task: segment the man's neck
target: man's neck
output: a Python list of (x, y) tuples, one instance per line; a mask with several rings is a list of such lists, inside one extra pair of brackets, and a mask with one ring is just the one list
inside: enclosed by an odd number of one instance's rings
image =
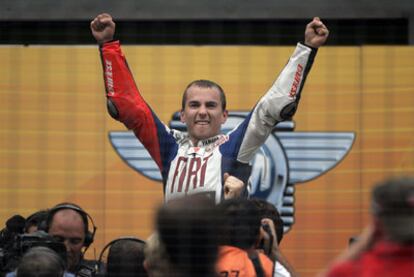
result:
[(191, 143), (192, 141), (193, 146), (199, 146), (201, 147), (214, 143), (219, 140), (220, 136), (220, 134), (218, 134), (216, 135), (208, 138), (202, 139), (198, 139), (191, 137), (190, 138)]
[(199, 141), (200, 140), (198, 140), (194, 138), (190, 138), (190, 142), (191, 141), (193, 146), (197, 146)]

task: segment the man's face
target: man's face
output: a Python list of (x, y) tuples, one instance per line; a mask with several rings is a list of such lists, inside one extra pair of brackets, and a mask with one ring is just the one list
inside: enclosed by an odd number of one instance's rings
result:
[(82, 252), (82, 248), (84, 243), (85, 235), (85, 228), (84, 223), (80, 214), (73, 210), (68, 209), (64, 209), (56, 212), (53, 217), (52, 221), (49, 228), (49, 234), (58, 240), (64, 243), (66, 248), (67, 254), (68, 269), (71, 273), (75, 270), (81, 258)]
[(227, 120), (227, 111), (223, 111), (220, 97), (220, 93), (217, 88), (206, 88), (193, 85), (194, 86), (189, 87), (186, 94), (186, 98), (184, 110), (181, 113), (181, 121), (187, 125), (189, 135), (194, 144), (198, 142), (198, 141), (220, 134), (221, 125)]

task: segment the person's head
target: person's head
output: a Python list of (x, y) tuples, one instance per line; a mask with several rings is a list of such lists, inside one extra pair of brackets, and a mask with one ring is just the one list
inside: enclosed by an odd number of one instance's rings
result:
[(222, 235), (222, 244), (234, 246), (246, 250), (254, 247), (259, 237), (260, 232), (261, 220), (258, 210), (254, 204), (250, 200), (241, 198), (230, 199), (222, 201), (219, 205), (219, 210), (224, 217), (223, 219), (224, 229)]
[(270, 203), (265, 200), (257, 198), (253, 198), (250, 200), (254, 204), (255, 204), (259, 211), (260, 217), (261, 219), (268, 218), (272, 220), (275, 227), (276, 234), (278, 245), (281, 241), (283, 237), (284, 231), (284, 224), (277, 209), (274, 205)]
[(169, 260), (165, 247), (161, 242), (159, 238), (159, 234), (155, 231), (147, 240), (144, 249), (145, 258), (144, 262), (144, 266), (149, 276), (154, 277), (161, 277), (170, 275), (174, 275)]
[(46, 210), (40, 210), (30, 215), (26, 220), (24, 230), (25, 233), (30, 234), (37, 231), (39, 229), (39, 225), (46, 221), (48, 215), (48, 211)]
[(401, 177), (387, 180), (375, 186), (372, 192), (372, 197), (371, 201), (372, 207), (372, 211), (375, 221), (384, 235), (384, 237), (390, 240), (401, 243), (414, 243), (414, 177)]
[(84, 246), (88, 247), (92, 243), (95, 229), (93, 233), (90, 233), (88, 227), (88, 216), (86, 212), (81, 209), (78, 205), (71, 203), (61, 203), (50, 209), (47, 219), (46, 230), (50, 235), (59, 241), (64, 243), (67, 251), (67, 257), (68, 271), (72, 272), (76, 271), (82, 258), (82, 250)]
[(181, 121), (187, 125), (188, 132), (193, 142), (196, 142), (219, 134), (221, 129), (221, 125), (225, 123), (228, 115), (226, 108), (226, 99), (223, 89), (217, 84), (208, 80), (197, 80), (190, 83), (185, 90), (182, 98)]
[(129, 238), (119, 238), (110, 246), (108, 254), (106, 276), (109, 277), (132, 277), (147, 276), (146, 272), (143, 265), (144, 259), (144, 247), (145, 243), (137, 239)]
[(217, 213), (214, 201), (208, 198), (204, 195), (191, 195), (186, 197), (171, 201), (160, 208), (157, 214), (157, 228), (161, 242), (165, 247), (166, 253), (169, 258), (169, 263), (176, 276), (214, 276), (214, 268), (217, 256), (219, 242), (218, 237), (220, 233), (217, 222)]
[(16, 273), (16, 277), (60, 277), (64, 276), (65, 266), (64, 261), (62, 261), (58, 254), (52, 250), (46, 247), (34, 247), (29, 250), (25, 253), (20, 262), (17, 268)]

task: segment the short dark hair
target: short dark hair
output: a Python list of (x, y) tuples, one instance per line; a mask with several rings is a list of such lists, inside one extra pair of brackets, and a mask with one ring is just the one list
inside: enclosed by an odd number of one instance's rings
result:
[(116, 277), (139, 276), (147, 276), (146, 272), (143, 266), (144, 258), (144, 246), (145, 244), (136, 240), (128, 239), (120, 239), (112, 244), (110, 247), (107, 260), (107, 277), (118, 276)]
[(233, 246), (243, 249), (248, 249), (254, 246), (258, 238), (260, 231), (261, 221), (259, 213), (257, 208), (250, 200), (242, 198), (235, 198), (222, 201), (218, 206), (223, 217), (223, 225), (222, 244)]
[(274, 224), (278, 244), (280, 244), (284, 234), (284, 223), (277, 209), (274, 205), (270, 203), (265, 200), (257, 198), (252, 198), (251, 201), (255, 204), (259, 211), (260, 217), (261, 219), (268, 218), (272, 220)]
[(196, 80), (187, 85), (186, 89), (184, 91), (182, 99), (182, 110), (184, 110), (187, 96), (187, 92), (189, 88), (193, 86), (197, 86), (203, 88), (215, 88), (219, 91), (222, 109), (224, 112), (226, 109), (226, 97), (224, 91), (220, 85), (214, 82), (209, 80), (205, 80), (201, 79), (202, 80)]
[(174, 272), (178, 272), (184, 276), (214, 276), (215, 264), (217, 256), (219, 243), (218, 238), (221, 232), (217, 232), (217, 214), (214, 201), (206, 196), (200, 195), (191, 195), (175, 200), (170, 201), (164, 206), (160, 208), (157, 214), (157, 227), (161, 243), (165, 246), (166, 253), (169, 258), (169, 262)]
[(389, 238), (394, 241), (402, 243), (414, 243), (414, 177), (400, 177), (398, 178), (392, 178), (378, 184), (373, 189), (371, 202), (373, 215), (381, 221), (386, 235)]

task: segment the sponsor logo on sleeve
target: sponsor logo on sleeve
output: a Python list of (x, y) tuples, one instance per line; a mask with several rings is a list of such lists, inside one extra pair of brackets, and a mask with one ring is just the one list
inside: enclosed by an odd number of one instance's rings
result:
[(300, 85), (303, 73), (303, 66), (300, 64), (298, 64), (294, 79), (289, 95), (291, 96), (289, 97), (295, 97), (297, 93), (297, 91)]
[(105, 60), (105, 74), (104, 72), (105, 78), (107, 91), (109, 96), (112, 96), (114, 93), (113, 73), (112, 70), (112, 62), (108, 60)]

